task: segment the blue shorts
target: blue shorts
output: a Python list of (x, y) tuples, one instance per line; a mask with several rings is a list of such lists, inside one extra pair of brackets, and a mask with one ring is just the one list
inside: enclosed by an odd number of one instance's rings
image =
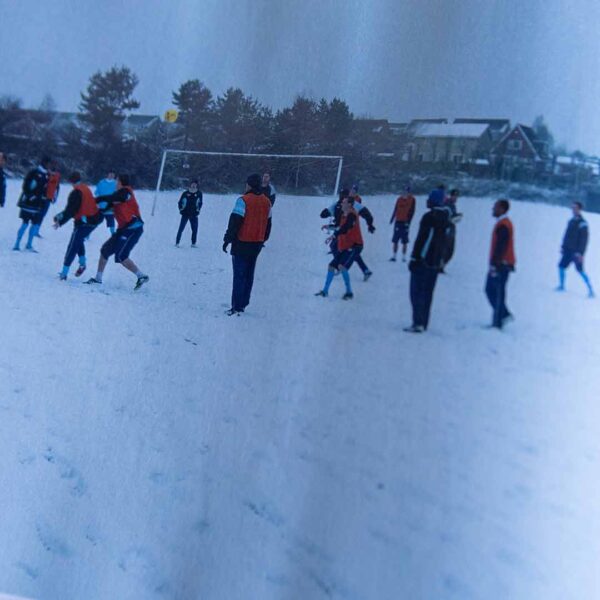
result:
[(409, 239), (408, 235), (409, 231), (409, 223), (406, 222), (396, 221), (394, 227), (394, 232), (392, 242), (397, 244), (400, 240), (404, 244), (409, 244)]
[(137, 228), (118, 230), (104, 243), (101, 249), (101, 255), (106, 259), (113, 255), (116, 263), (120, 263), (128, 258), (131, 251), (137, 243), (143, 233), (143, 227), (137, 227)]
[(335, 254), (333, 260), (328, 264), (335, 269), (339, 269), (342, 265), (347, 271), (352, 265), (356, 259), (360, 254), (364, 246), (356, 245), (351, 248), (337, 253)]
[(559, 268), (565, 269), (568, 268), (571, 263), (573, 263), (578, 272), (583, 272), (583, 258), (579, 263), (575, 258), (575, 252), (569, 251), (564, 251), (560, 262), (559, 263)]

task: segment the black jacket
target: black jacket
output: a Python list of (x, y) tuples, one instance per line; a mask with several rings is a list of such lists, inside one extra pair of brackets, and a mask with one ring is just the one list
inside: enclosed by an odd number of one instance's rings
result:
[(4, 172), (3, 168), (0, 167), (0, 207), (3, 207), (5, 203), (6, 195), (6, 176)]
[(193, 192), (186, 190), (182, 194), (178, 202), (178, 207), (181, 215), (190, 216), (198, 216), (203, 203), (203, 196), (201, 191)]
[(442, 269), (444, 265), (444, 259), (446, 255), (446, 248), (448, 236), (448, 229), (451, 223), (450, 218), (450, 211), (446, 206), (432, 208), (422, 216), (419, 226), (419, 230), (413, 248), (411, 257), (413, 261), (433, 269)]
[[(76, 215), (81, 205), (82, 199), (82, 193), (77, 189), (73, 189), (68, 196), (67, 204), (64, 210), (56, 215), (54, 219), (61, 227), (63, 225)], [(102, 222), (103, 218), (102, 212), (99, 210), (96, 215), (85, 217), (85, 221), (76, 220), (74, 224), (77, 227), (85, 224), (88, 225), (97, 225)]]
[(23, 182), (21, 195), (18, 202), (18, 206), (23, 209), (31, 211), (39, 211), (43, 207), (46, 196), (46, 189), (48, 181), (48, 173), (43, 167), (39, 166), (37, 168), (30, 171), (27, 174)]
[(584, 255), (587, 246), (589, 233), (587, 221), (581, 216), (576, 217), (574, 216), (569, 220), (568, 225), (563, 238), (562, 247), (562, 252), (572, 252), (578, 254)]

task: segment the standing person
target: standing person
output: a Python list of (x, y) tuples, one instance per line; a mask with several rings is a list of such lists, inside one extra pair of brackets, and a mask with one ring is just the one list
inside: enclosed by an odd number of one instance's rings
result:
[(0, 207), (4, 207), (6, 196), (6, 176), (4, 171), (5, 161), (5, 156), (3, 152), (0, 152)]
[(414, 244), (409, 267), (411, 273), (410, 284), (410, 296), (413, 312), (413, 324), (403, 330), (413, 333), (421, 333), (427, 330), (429, 321), (434, 289), (438, 275), (442, 268), (446, 241), (446, 231), (450, 218), (450, 211), (444, 204), (444, 194), (435, 189), (429, 196), (427, 204), (428, 210), (421, 219), (417, 236)]
[(48, 173), (51, 163), (51, 158), (44, 156), (37, 167), (28, 172), (24, 179), (22, 186), (22, 191), (17, 204), (20, 209), (19, 216), (22, 222), (17, 234), (17, 238), (13, 250), (19, 251), (21, 241), (28, 227), (29, 227), (28, 240), (26, 246), (26, 250), (33, 252), (38, 252), (33, 247), (33, 240), (38, 231), (45, 199), (46, 199), (46, 190), (48, 182)]
[(339, 228), (335, 231), (334, 236), (337, 241), (337, 249), (332, 260), (329, 264), (325, 284), (322, 290), (316, 293), (315, 296), (327, 297), (330, 286), (334, 278), (336, 272), (340, 272), (345, 284), (346, 291), (342, 299), (348, 300), (353, 298), (353, 294), (349, 274), (349, 270), (353, 263), (358, 257), (363, 246), (363, 242), (358, 214), (349, 197), (344, 197), (341, 202), (341, 209), (342, 213)]
[(271, 203), (273, 207), (276, 199), (276, 191), (275, 187), (271, 181), (271, 177), (269, 172), (265, 172), (262, 177), (261, 191), (264, 195), (268, 197)]
[(79, 267), (75, 273), (75, 277), (80, 277), (86, 269), (85, 241), (97, 226), (102, 222), (103, 218), (92, 192), (89, 187), (81, 182), (81, 176), (79, 172), (73, 172), (69, 177), (69, 181), (74, 187), (69, 195), (65, 209), (54, 217), (54, 228), (57, 229), (66, 223), (72, 218), (74, 222), (73, 230), (64, 259), (63, 267), (59, 276), (60, 280), (66, 281), (71, 266), (76, 256), (79, 256)]
[(203, 196), (199, 188), (197, 180), (192, 180), (189, 185), (187, 190), (183, 192), (178, 202), (178, 206), (181, 217), (179, 228), (176, 237), (176, 247), (179, 247), (182, 234), (189, 220), (192, 232), (191, 244), (192, 248), (196, 248), (198, 225), (198, 218), (203, 202)]
[(582, 216), (583, 204), (577, 201), (572, 204), (572, 217), (569, 221), (563, 239), (561, 248), (562, 256), (558, 266), (559, 272), (559, 285), (556, 291), (565, 291), (565, 286), (566, 270), (572, 262), (576, 269), (581, 276), (587, 286), (589, 298), (594, 298), (594, 293), (590, 280), (584, 269), (584, 256), (587, 246), (589, 235), (588, 223)]
[(509, 275), (514, 269), (516, 262), (514, 247), (514, 229), (511, 221), (507, 214), (510, 208), (510, 202), (504, 198), (495, 202), (492, 213), (497, 220), (493, 230), (490, 253), (490, 264), (485, 291), (493, 310), (492, 323), (491, 327), (500, 329), (509, 321), (514, 318), (506, 306), (506, 287)]
[(39, 232), (44, 219), (49, 209), (50, 205), (56, 203), (60, 189), (60, 183), (61, 175), (58, 170), (56, 162), (52, 161), (48, 174), (48, 180), (45, 197), (43, 201), (42, 210), (41, 210), (39, 227), (35, 237), (42, 238)]
[[(111, 169), (108, 172), (106, 177), (98, 182), (95, 189), (95, 195), (96, 197), (113, 195), (117, 189), (117, 183), (115, 171)], [(115, 220), (113, 208), (108, 208), (104, 213), (106, 224), (111, 234), (115, 234)]]
[(406, 256), (409, 239), (409, 228), (415, 213), (416, 205), (415, 197), (411, 194), (411, 190), (410, 186), (406, 186), (405, 193), (398, 197), (390, 220), (390, 224), (394, 223), (394, 231), (392, 240), (393, 246), (393, 255), (389, 260), (393, 262), (397, 261), (398, 243), (402, 241), (402, 261), (406, 262)]
[(229, 219), (227, 230), (224, 235), (222, 248), (225, 253), (230, 244), (231, 249), (233, 272), (233, 283), (231, 307), (227, 312), (229, 316), (242, 314), (249, 304), (257, 259), (265, 241), (269, 238), (271, 227), (271, 203), (268, 197), (262, 193), (262, 181), (259, 174), (252, 174), (247, 178), (245, 193), (238, 198)]
[(114, 261), (136, 275), (137, 281), (134, 289), (138, 290), (149, 279), (128, 256), (143, 234), (143, 222), (138, 204), (127, 174), (120, 174), (117, 179), (117, 190), (112, 195), (96, 197), (96, 201), (100, 210), (113, 209), (118, 228), (103, 245), (100, 252), (97, 274), (85, 283), (90, 284), (102, 284), (104, 271), (109, 258), (114, 255)]

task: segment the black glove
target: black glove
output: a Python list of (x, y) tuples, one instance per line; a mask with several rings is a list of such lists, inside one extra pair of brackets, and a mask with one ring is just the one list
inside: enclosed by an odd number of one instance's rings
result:
[(228, 252), (227, 248), (230, 242), (226, 241), (223, 242), (222, 248), (223, 252), (227, 253)]
[(373, 234), (374, 233), (376, 229), (374, 225), (369, 225), (368, 228), (369, 233)]

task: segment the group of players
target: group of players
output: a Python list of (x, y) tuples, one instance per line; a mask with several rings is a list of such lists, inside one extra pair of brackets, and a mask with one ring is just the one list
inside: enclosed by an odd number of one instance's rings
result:
[[(77, 256), (79, 264), (74, 276), (79, 277), (85, 272), (87, 265), (85, 242), (99, 225), (105, 221), (110, 232), (110, 238), (102, 245), (96, 275), (84, 282), (91, 285), (102, 284), (105, 267), (110, 257), (114, 256), (115, 262), (122, 265), (137, 277), (136, 290), (149, 280), (149, 276), (142, 272), (129, 256), (143, 234), (143, 221), (128, 175), (122, 174), (116, 177), (114, 172), (109, 172), (106, 178), (98, 183), (95, 196), (87, 185), (83, 183), (79, 172), (72, 172), (67, 179), (73, 187), (68, 196), (66, 207), (53, 217), (53, 225), (56, 230), (72, 219), (74, 225), (59, 276), (60, 280), (67, 280), (70, 268)], [(20, 251), (23, 237), (29, 228), (25, 251), (37, 252), (33, 245), (36, 237), (41, 237), (40, 229), (51, 204), (55, 203), (59, 193), (60, 175), (50, 157), (45, 156), (40, 161), (39, 165), (27, 173), (23, 181), (22, 190), (17, 203), (21, 222), (12, 251)]]
[[(105, 221), (111, 235), (101, 248), (96, 274), (84, 283), (92, 285), (102, 284), (104, 271), (110, 256), (136, 276), (136, 291), (149, 280), (129, 256), (143, 234), (144, 222), (128, 175), (111, 171), (96, 186), (95, 193), (83, 182), (78, 172), (72, 172), (68, 179), (72, 186), (65, 208), (53, 217), (53, 226), (57, 229), (73, 219), (74, 225), (58, 278), (66, 281), (76, 256), (79, 264), (74, 276), (80, 277), (87, 269), (85, 242), (101, 223)], [(463, 215), (457, 211), (458, 190), (452, 190), (447, 196), (444, 185), (440, 185), (428, 195), (426, 212), (421, 219), (409, 262), (410, 280), (410, 296), (413, 312), (412, 324), (404, 331), (422, 334), (428, 327), (436, 280), (453, 256), (456, 236), (456, 227)], [(271, 231), (271, 211), (276, 199), (276, 191), (268, 172), (262, 175), (254, 174), (247, 177), (245, 193), (238, 198), (231, 214), (223, 242), (223, 252), (231, 246), (233, 273), (232, 302), (228, 315), (241, 315), (249, 303), (257, 259)], [(344, 301), (354, 298), (349, 271), (354, 263), (358, 265), (366, 282), (373, 274), (361, 256), (364, 244), (360, 221), (365, 220), (369, 233), (375, 233), (374, 217), (360, 198), (357, 184), (340, 190), (337, 202), (320, 212), (321, 218), (330, 220), (322, 228), (330, 233), (327, 240), (332, 258), (329, 263), (323, 288), (315, 294), (327, 298), (334, 278), (340, 274), (345, 286)], [(496, 222), (493, 230), (485, 291), (493, 312), (491, 326), (500, 329), (514, 318), (506, 306), (506, 288), (508, 279), (516, 264), (513, 224), (508, 216), (509, 200), (501, 199), (494, 204), (493, 212)], [(43, 157), (38, 166), (26, 174), (18, 202), (21, 223), (13, 250), (20, 251), (23, 238), (29, 227), (25, 250), (36, 252), (33, 244), (51, 204), (57, 200), (60, 184), (60, 175), (50, 157)], [(573, 214), (562, 241), (558, 291), (564, 291), (566, 270), (572, 262), (587, 286), (589, 298), (595, 297), (592, 285), (584, 269), (584, 257), (588, 240), (588, 225), (582, 214), (583, 206), (579, 201), (572, 204)], [(400, 243), (403, 263), (407, 260), (410, 226), (416, 211), (416, 200), (408, 185), (397, 199), (389, 223), (394, 225), (391, 262), (396, 262)], [(203, 199), (197, 180), (192, 180), (179, 199), (178, 206), (181, 217), (175, 243), (179, 248), (185, 227), (190, 224), (192, 232), (191, 244), (194, 249), (197, 243), (198, 221)], [(3, 155), (0, 151), (0, 206), (4, 205), (6, 192)]]
[[(454, 253), (457, 226), (463, 215), (457, 211), (458, 190), (453, 188), (447, 196), (444, 185), (440, 185), (427, 196), (427, 211), (422, 217), (409, 262), (410, 280), (410, 298), (412, 306), (412, 324), (404, 329), (408, 333), (424, 333), (428, 328), (434, 291), (438, 275), (444, 272)], [(340, 274), (345, 284), (344, 300), (353, 299), (349, 270), (355, 261), (359, 265), (367, 280), (371, 274), (361, 257), (364, 241), (360, 227), (360, 217), (364, 218), (371, 233), (375, 231), (372, 215), (363, 205), (355, 185), (352, 190), (342, 189), (336, 204), (322, 211), (321, 216), (332, 220), (322, 228), (334, 231), (328, 240), (333, 258), (329, 264), (324, 286), (315, 295), (326, 298), (335, 275)], [(488, 272), (484, 291), (492, 308), (492, 319), (490, 327), (500, 329), (515, 318), (506, 306), (506, 288), (510, 273), (514, 271), (516, 263), (513, 223), (509, 217), (510, 202), (500, 198), (493, 206), (492, 214), (496, 221), (492, 234)], [(581, 202), (573, 202), (572, 215), (562, 240), (557, 291), (565, 291), (566, 269), (573, 263), (587, 286), (588, 297), (593, 298), (594, 292), (589, 278), (584, 269), (584, 257), (588, 240), (588, 225), (582, 214), (583, 206)], [(409, 239), (409, 229), (415, 213), (416, 201), (408, 185), (397, 199), (389, 223), (394, 225), (392, 262), (396, 261), (400, 242), (402, 245), (402, 262), (406, 261)]]

